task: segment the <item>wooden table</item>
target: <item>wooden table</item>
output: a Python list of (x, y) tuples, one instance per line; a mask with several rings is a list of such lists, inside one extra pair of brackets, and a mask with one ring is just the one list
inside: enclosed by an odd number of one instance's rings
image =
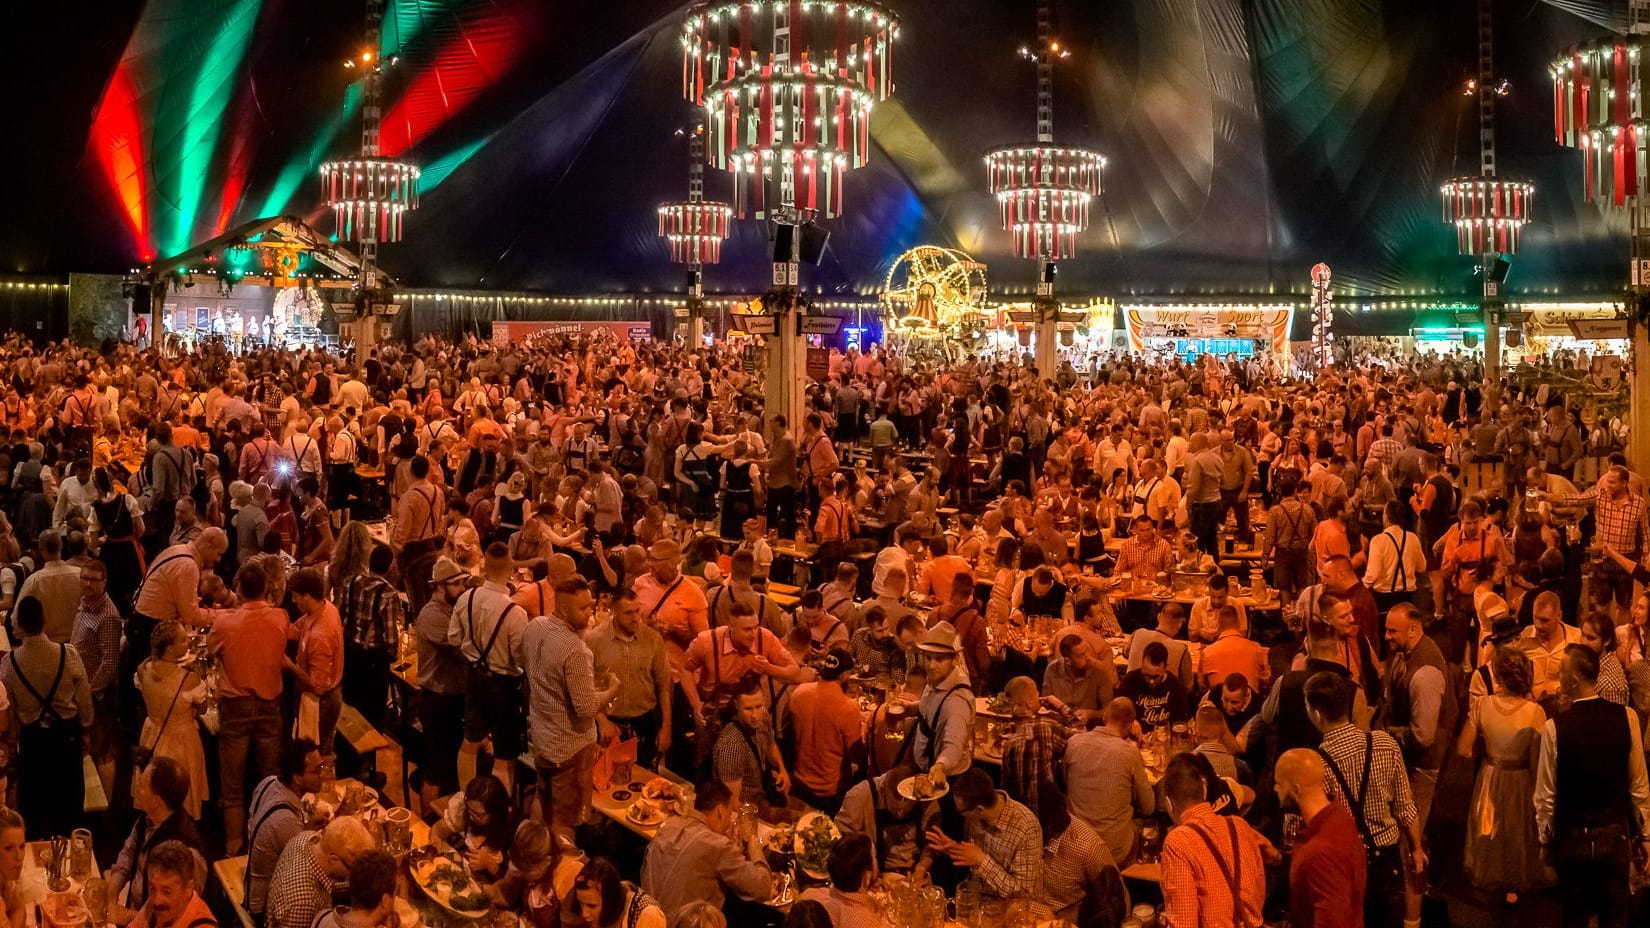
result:
[(1156, 862), (1148, 863), (1137, 863), (1121, 871), (1122, 878), (1157, 883), (1161, 883), (1162, 877), (1161, 864)]
[[(242, 855), (217, 861), (212, 865), (212, 869), (220, 884), (226, 897), (236, 908), (245, 923), (250, 924), (250, 918), (245, 912), (244, 882), (248, 856)], [(411, 818), (412, 847), (420, 847), (429, 844), (433, 839), (429, 825), (415, 815)], [(337, 781), (343, 785), (353, 781), (347, 779)]]
[[(1148, 592), (1126, 592), (1120, 587), (1107, 593), (1113, 602), (1134, 601), (1160, 604), (1172, 602), (1181, 604), (1189, 609), (1199, 599), (1206, 594), (1189, 590), (1176, 590), (1170, 597), (1159, 597)], [(1228, 597), (1228, 603), (1256, 611), (1276, 611), (1281, 609), (1282, 603), (1277, 591), (1269, 587), (1267, 599), (1255, 600), (1248, 596), (1233, 594)]]
[[(46, 870), (40, 864), (38, 855), (51, 846), (49, 841), (36, 841), (26, 843), (23, 862), (17, 886), (20, 901), (27, 905), (35, 905), (45, 900), (49, 893)], [(77, 893), (81, 891), (84, 883), (71, 877), (69, 891)], [(94, 856), (92, 862), (93, 876), (101, 878), (103, 873)]]

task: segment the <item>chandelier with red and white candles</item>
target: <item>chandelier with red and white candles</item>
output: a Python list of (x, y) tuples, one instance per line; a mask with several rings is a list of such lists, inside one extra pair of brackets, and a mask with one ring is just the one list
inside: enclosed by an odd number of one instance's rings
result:
[(360, 244), (364, 282), (369, 282), (377, 244), (398, 242), (403, 238), (405, 215), (418, 207), (420, 168), (405, 160), (382, 156), (380, 145), (383, 76), (386, 67), (398, 63), (398, 57), (380, 54), (384, 0), (368, 0), (364, 51), (344, 63), (346, 68), (362, 71), (362, 141), (359, 155), (325, 162), (320, 169), (325, 198), (334, 215), (338, 237)]
[(1534, 188), (1529, 182), (1497, 178), (1494, 138), (1495, 101), (1509, 91), (1508, 81), (1496, 79), (1493, 70), (1493, 37), (1492, 0), (1479, 0), (1478, 20), (1479, 46), (1477, 78), (1466, 81), (1463, 94), (1474, 99), (1478, 110), (1481, 164), (1479, 176), (1453, 178), (1441, 186), (1443, 220), (1457, 231), (1458, 254), (1475, 256), (1508, 255), (1518, 252), (1522, 228), (1530, 221)]
[(844, 173), (867, 164), (872, 107), (893, 93), (893, 47), (900, 34), (897, 16), (871, 0), (712, 0), (692, 6), (683, 27), (683, 96), (704, 110), (708, 164), (735, 174), (735, 211), (742, 217), (753, 212), (758, 218), (806, 215), (831, 219), (842, 211)]
[(1573, 46), (1549, 66), (1554, 86), (1554, 125), (1556, 142), (1582, 151), (1584, 188), (1587, 196), (1603, 205), (1622, 206), (1638, 195), (1647, 167), (1647, 138), (1650, 134), (1642, 93), (1645, 50), (1650, 44), (1645, 34), (1637, 33), (1625, 36), (1612, 36)]
[(1053, 62), (1069, 57), (1069, 50), (1053, 38), (1051, 2), (1040, 0), (1038, 7), (1037, 49), (1022, 48), (1019, 54), (1037, 64), (1037, 143), (992, 150), (986, 157), (989, 189), (998, 200), (1003, 228), (1012, 234), (1015, 253), (1017, 257), (1051, 261), (1074, 256), (1077, 236), (1089, 227), (1091, 201), (1101, 193), (1105, 158), (1097, 152), (1053, 144)]
[(704, 200), (704, 163), (703, 126), (695, 126), (690, 137), (689, 194), (686, 201), (663, 204), (658, 208), (659, 234), (666, 242), (673, 263), (684, 264), (695, 270), (700, 266), (719, 263), (723, 243), (731, 234), (733, 210), (728, 204)]

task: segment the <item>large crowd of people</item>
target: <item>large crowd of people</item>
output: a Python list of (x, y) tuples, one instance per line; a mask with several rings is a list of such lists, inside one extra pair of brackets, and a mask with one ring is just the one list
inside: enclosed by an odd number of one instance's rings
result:
[[(832, 352), (827, 380), (809, 383), (802, 422), (764, 412), (761, 379), (732, 348), (636, 343), (590, 333), (505, 345), (429, 338), (356, 357), (267, 347), (234, 355), (211, 343), (182, 358), (130, 346), (1, 344), (0, 602), (10, 653), (0, 662), (10, 811), (0, 811), (0, 896), (17, 926), (10, 847), (96, 823), (109, 856), (110, 920), (152, 928), (193, 928), (209, 917), (206, 863), (245, 854), (245, 884), (234, 896), (255, 925), (392, 925), (399, 870), (382, 831), (347, 813), (319, 824), (311, 797), (347, 775), (430, 824), (429, 841), (460, 852), (490, 900), (536, 926), (910, 925), (894, 899), (939, 886), (959, 922), (1118, 926), (1141, 904), (1166, 926), (1415, 926), (1441, 890), (1512, 918), (1538, 904), (1568, 925), (1626, 925), (1650, 844), (1643, 722), (1650, 717), (1650, 505), (1613, 424), (1535, 375), (1488, 386), (1471, 358), (1382, 355), (1291, 378), (1258, 359), (1141, 360), (1117, 354), (1046, 381), (1019, 361), (936, 362), (877, 348)], [(635, 848), (594, 807), (630, 764), (685, 782), (691, 801)], [(764, 832), (815, 811), (833, 822), (828, 865), (792, 897)], [(398, 744), (408, 760), (404, 781), (355, 746), (366, 729)]]

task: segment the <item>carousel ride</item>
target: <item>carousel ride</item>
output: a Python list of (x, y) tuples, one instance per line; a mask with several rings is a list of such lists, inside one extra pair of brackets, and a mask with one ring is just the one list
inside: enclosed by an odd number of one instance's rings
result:
[(921, 245), (896, 257), (886, 277), (880, 296), (885, 322), (885, 338), (911, 352), (943, 354), (967, 352), (979, 342), (991, 319), (986, 307), (987, 289), (986, 266), (960, 250)]

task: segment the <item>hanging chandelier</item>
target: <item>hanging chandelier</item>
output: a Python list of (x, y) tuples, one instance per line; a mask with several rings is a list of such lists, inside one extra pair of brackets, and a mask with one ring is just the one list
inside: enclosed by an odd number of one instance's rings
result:
[[(1054, 144), (1053, 67), (1071, 56), (1071, 50), (1055, 37), (1053, 0), (1037, 0), (1037, 45), (1020, 47), (1019, 56), (1033, 63), (1036, 69), (1036, 141), (993, 150), (985, 157), (989, 190), (999, 203), (1002, 227), (1012, 235), (1015, 256), (1050, 263), (1075, 255), (1077, 236), (1089, 227), (1091, 201), (1101, 193), (1105, 157), (1091, 150)], [(1045, 272), (1047, 295), (1052, 295), (1052, 268)]]
[(338, 235), (343, 239), (393, 243), (402, 240), (405, 213), (418, 207), (419, 168), (409, 163), (384, 157), (357, 157), (324, 163), (320, 168), (327, 205), (333, 210)]
[(1455, 227), (1458, 238), (1458, 253), (1462, 255), (1513, 254), (1518, 250), (1522, 229), (1530, 220), (1534, 188), (1527, 182), (1481, 177), (1455, 178), (1442, 186), (1443, 220)]
[(680, 264), (715, 264), (719, 262), (723, 243), (730, 235), (733, 211), (727, 204), (700, 200), (664, 204), (658, 208), (659, 234), (667, 242), (672, 262)]
[(1585, 196), (1604, 204), (1620, 206), (1639, 193), (1640, 177), (1645, 173), (1647, 121), (1642, 96), (1644, 35), (1610, 37), (1574, 46), (1549, 66), (1554, 86), (1554, 139), (1564, 146), (1580, 149), (1583, 154)]
[(898, 18), (878, 3), (865, 1), (798, 0), (758, 2), (717, 0), (693, 6), (683, 27), (683, 96), (704, 109), (708, 164), (734, 173), (736, 214), (836, 217), (842, 210), (842, 184), (845, 173), (868, 163), (870, 119), (874, 104), (893, 94), (893, 46), (899, 35)]
[(1012, 234), (1016, 257), (1063, 259), (1075, 255), (1077, 235), (1089, 227), (1091, 200), (1100, 194), (1105, 157), (1088, 150), (1039, 145), (995, 150), (986, 156), (989, 190), (998, 200), (1003, 228)]

